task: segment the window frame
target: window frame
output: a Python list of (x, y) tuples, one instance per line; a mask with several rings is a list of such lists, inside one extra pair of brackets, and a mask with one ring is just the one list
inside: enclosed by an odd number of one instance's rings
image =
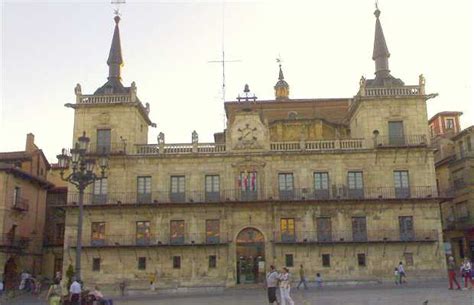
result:
[(213, 269), (217, 268), (217, 255), (209, 255), (208, 258), (208, 267), (209, 269)]
[(151, 203), (152, 197), (152, 177), (150, 176), (137, 176), (137, 199), (138, 203)]
[[(175, 244), (180, 245), (185, 243), (185, 233), (186, 235), (185, 226), (185, 221), (183, 220), (170, 220), (170, 244)], [(177, 231), (173, 230), (177, 229)], [(177, 236), (172, 236), (175, 235)]]
[(101, 258), (93, 258), (92, 263), (92, 271), (95, 272), (100, 272), (101, 270)]
[(146, 270), (147, 262), (147, 257), (138, 257), (137, 265), (137, 269), (140, 270)]
[(359, 253), (357, 254), (357, 258), (358, 266), (361, 267), (367, 267), (367, 261), (366, 259), (367, 257), (365, 253)]
[(295, 242), (296, 240), (296, 225), (295, 218), (280, 218), (280, 237), (282, 242)]
[(322, 263), (322, 267), (331, 267), (331, 255), (326, 253), (321, 255)]
[(172, 259), (172, 263), (173, 269), (181, 269), (181, 256), (173, 256)]
[(285, 254), (285, 266), (288, 267), (294, 267), (294, 255), (292, 254)]

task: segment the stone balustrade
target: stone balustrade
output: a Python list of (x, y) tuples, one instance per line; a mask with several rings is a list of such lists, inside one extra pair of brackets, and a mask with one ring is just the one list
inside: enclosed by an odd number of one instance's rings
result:
[(80, 104), (109, 104), (124, 103), (128, 103), (133, 102), (130, 94), (126, 94), (128, 95), (104, 95), (100, 96), (92, 95), (79, 95), (77, 98), (77, 103)]
[(404, 86), (402, 87), (395, 87), (389, 88), (391, 87), (370, 88), (366, 87), (367, 88), (363, 88), (365, 92), (365, 96), (379, 97), (382, 96), (413, 96), (422, 95), (422, 91), (420, 87), (421, 86)]

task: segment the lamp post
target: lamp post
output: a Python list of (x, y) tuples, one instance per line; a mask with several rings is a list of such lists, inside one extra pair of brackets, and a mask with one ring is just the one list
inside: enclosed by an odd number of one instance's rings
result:
[[(77, 280), (81, 280), (81, 261), (82, 239), (83, 211), (83, 206), (84, 192), (85, 188), (96, 180), (106, 178), (105, 171), (108, 166), (108, 159), (105, 153), (99, 157), (99, 166), (101, 170), (100, 175), (96, 175), (94, 171), (96, 159), (92, 158), (86, 154), (90, 140), (86, 135), (84, 131), (82, 136), (78, 138), (74, 148), (70, 150), (70, 154), (67, 153), (65, 149), (63, 149), (61, 154), (57, 155), (60, 171), (61, 179), (75, 185), (79, 192), (79, 209), (77, 233), (76, 256), (75, 275)], [(72, 167), (72, 172), (65, 176), (63, 171), (70, 166)]]

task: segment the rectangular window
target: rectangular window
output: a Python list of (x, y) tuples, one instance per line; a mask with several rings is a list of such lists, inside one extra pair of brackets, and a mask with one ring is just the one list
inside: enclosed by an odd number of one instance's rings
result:
[(146, 270), (146, 257), (139, 257), (138, 260), (138, 270)]
[(241, 200), (245, 201), (249, 201), (256, 200), (257, 198), (257, 173), (255, 172), (241, 172), (240, 174), (239, 183), (241, 191)]
[(464, 180), (464, 168), (462, 168), (452, 172), (452, 176), (454, 189), (458, 190), (463, 188), (467, 185), (466, 184)]
[(454, 119), (449, 118), (447, 119), (446, 120), (446, 129), (454, 129)]
[(136, 244), (139, 245), (149, 245), (151, 237), (150, 230), (150, 222), (148, 221), (137, 221), (136, 224)]
[(95, 204), (106, 204), (107, 202), (107, 179), (105, 178), (101, 178), (103, 179), (98, 179), (94, 181), (93, 188), (93, 192), (92, 203)]
[(399, 218), (400, 236), (400, 240), (403, 241), (409, 241), (414, 240), (415, 237), (414, 232), (413, 217), (411, 216), (400, 216)]
[(352, 231), (353, 241), (366, 241), (367, 239), (367, 234), (366, 217), (352, 217)]
[(286, 254), (285, 257), (285, 266), (288, 267), (292, 267), (294, 266), (293, 255), (294, 254)]
[(349, 198), (353, 198), (355, 199), (362, 198), (364, 197), (363, 176), (363, 172), (361, 171), (349, 171), (348, 174), (348, 194)]
[(390, 145), (396, 146), (403, 145), (405, 144), (405, 140), (403, 126), (403, 122), (401, 121), (391, 121), (393, 122), (388, 122), (389, 144)]
[(317, 237), (319, 242), (327, 242), (332, 241), (332, 235), (331, 218), (329, 217), (320, 217), (318, 218), (317, 219)]
[(461, 238), (457, 240), (457, 244), (459, 253), (459, 257), (462, 258), (466, 257), (465, 256), (464, 246), (464, 242), (462, 238)]
[(412, 266), (414, 265), (413, 254), (414, 253), (404, 253), (405, 265), (408, 266)]
[(219, 220), (206, 220), (206, 243), (211, 244), (215, 244), (219, 243), (220, 233), (220, 224)]
[(281, 218), (280, 221), (281, 241), (284, 242), (294, 242), (296, 241), (295, 230), (295, 222), (294, 218)]
[(410, 196), (410, 191), (409, 180), (408, 171), (394, 171), (393, 174), (394, 179), (395, 195), (396, 198), (409, 198)]
[(367, 266), (366, 265), (366, 257), (365, 253), (359, 253), (358, 255), (357, 253), (358, 266), (363, 267)]
[(458, 203), (455, 205), (455, 213), (456, 221), (461, 222), (469, 221), (469, 210), (468, 206), (467, 201), (463, 201)]
[(184, 244), (185, 237), (184, 236), (185, 230), (184, 226), (185, 224), (184, 220), (172, 220), (170, 223), (170, 243), (173, 244)]
[(104, 222), (92, 222), (91, 225), (91, 245), (94, 246), (101, 246), (105, 245), (105, 227), (106, 223)]
[(216, 255), (212, 255), (210, 256), (209, 257), (209, 268), (216, 268), (217, 266), (217, 257)]
[(152, 194), (151, 189), (151, 177), (149, 176), (140, 176), (138, 177), (137, 178), (137, 199), (138, 203), (151, 203), (152, 196), (150, 195)]
[(322, 266), (325, 267), (330, 267), (330, 254), (322, 254)]
[(314, 175), (314, 181), (315, 199), (328, 199), (329, 197), (329, 179), (328, 172), (315, 172)]
[(279, 187), (279, 199), (282, 200), (289, 200), (293, 199), (294, 195), (293, 173), (281, 173), (278, 175)]
[(99, 270), (100, 272), (101, 263), (101, 259), (99, 258), (93, 258), (92, 267), (92, 271), (98, 272)]
[(56, 224), (54, 240), (54, 244), (62, 244), (64, 240), (65, 224), (63, 223), (60, 223)]
[(171, 202), (185, 202), (185, 176), (171, 176), (170, 197)]
[(173, 268), (176, 269), (180, 269), (181, 267), (181, 256), (173, 256)]
[(15, 187), (13, 193), (13, 205), (14, 207), (18, 205), (16, 204), (19, 204), (21, 199), (20, 194), (20, 187)]
[(205, 178), (205, 190), (206, 202), (216, 202), (220, 200), (220, 179), (219, 175), (206, 175)]
[(62, 269), (63, 261), (62, 256), (58, 257), (55, 257), (54, 262), (54, 273), (58, 272), (62, 273)]
[(109, 153), (111, 150), (111, 130), (109, 129), (98, 129), (97, 132), (97, 153)]

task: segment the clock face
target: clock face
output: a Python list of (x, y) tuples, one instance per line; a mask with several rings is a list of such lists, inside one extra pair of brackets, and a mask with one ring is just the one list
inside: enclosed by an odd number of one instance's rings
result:
[(244, 145), (250, 145), (254, 143), (257, 139), (256, 134), (257, 129), (256, 127), (252, 127), (247, 123), (244, 128), (239, 128), (236, 130), (240, 133), (239, 134), (238, 140)]

